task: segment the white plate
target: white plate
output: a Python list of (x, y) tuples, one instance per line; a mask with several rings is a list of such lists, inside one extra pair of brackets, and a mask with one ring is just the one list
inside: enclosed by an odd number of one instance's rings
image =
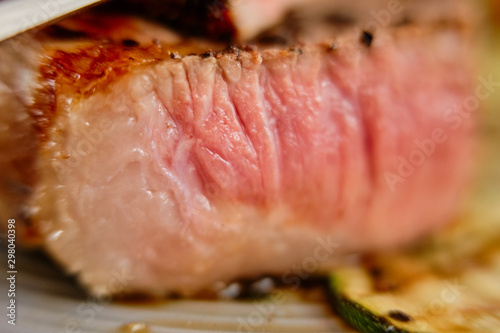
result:
[(49, 1), (27, 0), (2, 0), (0, 3), (0, 22), (3, 22), (0, 26), (0, 41), (30, 29), (47, 23), (73, 12), (102, 1), (103, 0), (73, 0), (69, 1), (53, 0)]
[[(67, 278), (48, 260), (41, 254), (16, 253), (17, 270), (16, 279), (16, 326), (9, 325), (5, 314), (1, 316), (0, 333), (32, 333), (111, 332), (133, 333), (180, 332), (322, 332), (350, 332), (340, 320), (334, 316), (326, 302), (306, 300), (295, 294), (283, 291), (280, 299), (283, 303), (266, 299), (254, 301), (210, 300), (167, 300), (160, 302), (137, 304), (114, 302), (104, 299), (100, 301), (87, 297), (71, 279)], [(7, 302), (8, 281), (4, 278), (0, 281), (0, 306), (4, 313)], [(2, 250), (1, 269), (6, 272), (7, 255)]]

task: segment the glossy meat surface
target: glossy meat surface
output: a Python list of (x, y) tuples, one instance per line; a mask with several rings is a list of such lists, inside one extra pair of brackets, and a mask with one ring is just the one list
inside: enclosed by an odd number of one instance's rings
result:
[[(20, 82), (9, 80), (7, 66), (0, 67), (3, 95), (25, 97), (16, 108), (11, 106), (2, 139), (12, 145), (11, 124), (34, 124), (22, 140), (37, 141), (30, 146), (35, 162), (29, 162), (23, 176), (34, 175), (26, 182), (26, 201), (14, 207), (30, 217), (49, 252), (94, 294), (115, 293), (109, 283), (117, 273), (126, 272), (130, 278), (119, 292), (142, 292), (162, 295), (173, 291), (187, 296), (232, 280), (268, 274), (282, 274), (317, 252), (318, 247), (335, 242), (341, 245), (326, 249), (332, 260), (352, 252), (397, 246), (427, 234), (451, 220), (468, 179), (473, 141), (473, 117), (462, 118), (458, 126), (455, 109), (472, 93), (468, 30), (461, 24), (408, 24), (365, 33), (354, 27), (331, 30), (318, 26), (311, 44), (227, 48), (201, 41), (183, 40), (166, 30), (153, 42), (137, 18), (123, 19), (122, 24), (133, 28), (125, 41), (117, 28), (104, 38), (88, 31), (84, 37), (63, 40), (52, 31), (39, 33), (37, 47), (22, 42), (17, 47), (30, 49), (14, 68), (14, 77), (27, 73)], [(77, 19), (60, 24), (65, 30), (82, 29), (82, 20)], [(3, 56), (18, 54), (15, 48), (3, 48)], [(12, 165), (13, 157), (6, 157), (4, 165)], [(5, 198), (13, 187), (4, 187)]]

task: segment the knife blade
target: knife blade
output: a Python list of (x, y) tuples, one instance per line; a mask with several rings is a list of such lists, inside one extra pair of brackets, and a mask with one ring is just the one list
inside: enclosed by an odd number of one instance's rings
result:
[(0, 41), (7, 39), (28, 30), (54, 21), (86, 7), (102, 2), (104, 0), (4, 0), (0, 2)]

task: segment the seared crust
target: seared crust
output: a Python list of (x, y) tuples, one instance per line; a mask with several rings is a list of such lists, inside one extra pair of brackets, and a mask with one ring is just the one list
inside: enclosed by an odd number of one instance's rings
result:
[[(245, 46), (228, 46), (220, 43), (197, 39), (181, 39), (161, 33), (159, 38), (151, 38), (151, 33), (144, 32), (141, 25), (148, 24), (134, 16), (106, 14), (109, 8), (104, 10), (105, 15), (99, 10), (67, 20), (41, 31), (36, 37), (44, 46), (45, 57), (40, 66), (40, 88), (36, 92), (30, 112), (35, 121), (36, 127), (42, 141), (46, 141), (46, 134), (52, 123), (57, 109), (57, 96), (70, 94), (75, 98), (88, 96), (102, 89), (119, 77), (140, 66), (171, 59), (178, 60), (185, 56), (196, 55), (204, 58), (213, 56), (217, 58), (227, 55), (236, 56), (241, 52), (260, 52), (272, 49), (280, 49), (284, 52), (303, 52), (302, 46), (306, 44), (310, 48), (315, 46), (327, 52), (335, 51), (341, 44), (342, 36), (356, 31), (359, 35), (359, 47), (369, 46), (377, 35), (377, 28), (391, 30), (402, 38), (411, 38), (415, 34), (433, 34), (436, 30), (449, 29), (460, 31), (470, 36), (472, 16), (465, 17), (467, 0), (456, 3), (444, 1), (438, 16), (434, 11), (431, 16), (425, 5), (427, 0), (418, 2), (411, 7), (407, 2), (403, 12), (392, 18), (387, 27), (371, 24), (377, 21), (372, 17), (361, 17), (357, 19), (342, 14), (318, 16), (318, 10), (314, 8), (289, 16), (277, 26), (262, 33)], [(60, 44), (60, 41), (70, 41), (74, 45)], [(159, 27), (152, 25), (147, 28), (154, 31)], [(444, 15), (443, 8), (448, 8)], [(183, 1), (178, 3), (184, 5)]]
[(56, 50), (47, 62), (43, 63), (40, 68), (41, 88), (37, 91), (31, 112), (42, 141), (45, 141), (47, 132), (51, 126), (58, 109), (58, 102), (56, 96), (74, 96), (78, 98), (84, 98), (104, 88), (119, 77), (139, 66), (158, 62), (167, 56), (160, 47), (153, 45), (144, 48), (138, 47), (132, 48), (112, 43), (99, 44), (83, 48), (74, 53)]

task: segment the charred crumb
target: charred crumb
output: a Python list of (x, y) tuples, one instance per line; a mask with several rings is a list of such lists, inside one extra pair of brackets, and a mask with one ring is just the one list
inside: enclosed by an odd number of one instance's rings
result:
[(399, 310), (393, 310), (388, 313), (388, 315), (389, 317), (395, 320), (402, 322), (408, 322), (413, 321), (413, 318), (407, 314)]
[(200, 53), (200, 57), (204, 59), (212, 57), (214, 57), (215, 53), (214, 51), (210, 50), (209, 50), (205, 52), (201, 54)]
[(367, 31), (363, 31), (360, 38), (361, 43), (362, 43), (368, 47), (370, 47), (372, 44), (374, 37), (372, 33)]
[(125, 39), (121, 42), (124, 47), (138, 47), (140, 45), (139, 42), (136, 41), (131, 39)]
[(173, 59), (181, 59), (181, 56), (176, 52), (171, 52), (170, 54), (170, 58)]
[(215, 52), (215, 57), (218, 58), (219, 58), (225, 55), (231, 54), (236, 56), (238, 58), (242, 51), (241, 46), (233, 45), (229, 45), (228, 47), (222, 50)]
[(238, 55), (241, 53), (241, 47), (236, 45), (230, 45), (230, 46), (226, 48), (223, 52), (228, 53), (230, 53)]

